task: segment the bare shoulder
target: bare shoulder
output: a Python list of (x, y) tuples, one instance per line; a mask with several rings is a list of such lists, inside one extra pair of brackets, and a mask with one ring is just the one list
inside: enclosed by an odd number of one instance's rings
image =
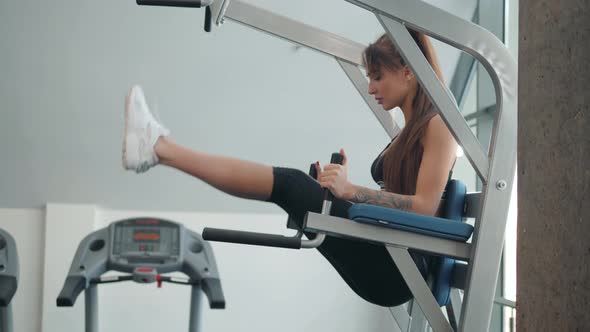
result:
[(441, 116), (438, 114), (433, 117), (428, 122), (424, 139), (425, 143), (430, 142), (436, 142), (441, 143), (445, 142), (449, 143), (453, 142), (454, 144), (454, 139), (450, 131)]

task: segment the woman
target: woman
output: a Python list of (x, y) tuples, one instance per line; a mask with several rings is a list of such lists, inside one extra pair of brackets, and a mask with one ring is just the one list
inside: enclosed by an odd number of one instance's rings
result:
[[(399, 135), (391, 142), (374, 162), (371, 170), (374, 180), (382, 185), (379, 191), (351, 184), (347, 179), (345, 153), (343, 165), (329, 164), (322, 168), (317, 162), (318, 182), (301, 171), (288, 168), (273, 167), (189, 149), (178, 144), (169, 138), (169, 131), (157, 122), (151, 115), (140, 87), (132, 87), (127, 98), (125, 112), (126, 120), (123, 150), (123, 164), (125, 168), (140, 173), (160, 163), (187, 173), (229, 194), (245, 198), (272, 202), (280, 206), (301, 226), (306, 211), (320, 212), (323, 198), (322, 188), (328, 188), (335, 196), (332, 209), (332, 215), (346, 218), (351, 203), (368, 203), (428, 215), (435, 215), (454, 160), (457, 146), (449, 131), (389, 38), (385, 34), (363, 52), (364, 63), (370, 80), (369, 91), (386, 110), (401, 107), (407, 124)], [(318, 249), (336, 269), (347, 283), (359, 296), (372, 303), (383, 306), (396, 306), (409, 300), (412, 296), (395, 264), (384, 246), (328, 236)], [(432, 45), (425, 35), (412, 31), (414, 39), (441, 80), (442, 76)], [(427, 272), (427, 256), (412, 254), (424, 277)]]

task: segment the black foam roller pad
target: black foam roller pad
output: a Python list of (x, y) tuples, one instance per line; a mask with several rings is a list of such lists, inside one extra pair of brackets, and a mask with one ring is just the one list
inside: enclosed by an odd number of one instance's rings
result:
[(252, 245), (297, 249), (301, 249), (301, 239), (297, 238), (287, 237), (280, 235), (269, 234), (249, 232), (209, 228), (205, 228), (202, 235), (205, 240), (223, 242), (236, 243)]

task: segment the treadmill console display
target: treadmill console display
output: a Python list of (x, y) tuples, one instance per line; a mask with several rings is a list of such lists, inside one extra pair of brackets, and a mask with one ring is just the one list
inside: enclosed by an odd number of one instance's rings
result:
[(161, 220), (155, 219), (131, 219), (119, 223), (114, 226), (114, 234), (112, 252), (113, 257), (126, 258), (136, 263), (157, 263), (154, 258), (170, 260), (178, 258), (180, 251), (180, 229), (179, 225)]

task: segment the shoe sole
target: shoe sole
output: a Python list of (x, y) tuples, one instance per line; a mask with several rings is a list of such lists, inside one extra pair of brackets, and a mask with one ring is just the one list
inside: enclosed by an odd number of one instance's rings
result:
[(122, 164), (124, 168), (124, 169), (129, 170), (130, 168), (127, 159), (127, 142), (129, 121), (129, 112), (130, 106), (131, 96), (134, 90), (135, 89), (131, 88), (128, 93), (126, 97), (125, 104), (125, 110), (124, 114), (125, 120), (124, 135), (122, 151)]

